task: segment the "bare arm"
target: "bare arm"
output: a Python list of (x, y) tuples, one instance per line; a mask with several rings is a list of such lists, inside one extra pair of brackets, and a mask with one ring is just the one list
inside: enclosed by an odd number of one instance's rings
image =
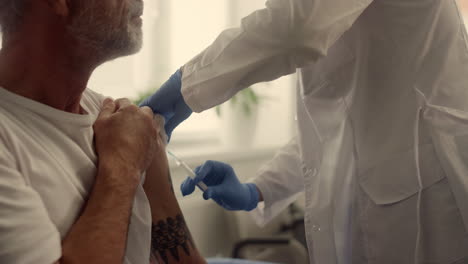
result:
[(204, 259), (196, 248), (175, 195), (173, 188), (167, 159), (166, 152), (163, 150), (157, 153), (147, 172), (144, 188), (149, 200), (151, 207), (153, 224), (152, 229), (152, 258), (159, 260), (159, 263), (164, 264), (189, 263), (193, 264), (206, 263)]
[(99, 157), (98, 169), (93, 189), (85, 206), (82, 213), (62, 242), (62, 256), (58, 263), (78, 263), (85, 263), (90, 264), (99, 263), (113, 264), (122, 263), (124, 259), (129, 225), (132, 208), (141, 173), (147, 169), (158, 147), (156, 139), (157, 130), (152, 121), (153, 113), (149, 108), (145, 109), (130, 104), (130, 101), (122, 99), (115, 102), (105, 103), (104, 108), (94, 125), (96, 150)]
[(126, 186), (122, 180), (114, 180), (118, 178), (129, 178), (128, 176), (138, 179), (136, 175), (139, 172), (129, 170), (117, 164), (100, 164), (95, 184), (93, 190), (81, 216), (72, 228), (62, 243), (62, 257), (59, 263), (122, 263), (124, 256), (128, 230), (129, 221), (133, 202), (138, 181), (130, 182)]

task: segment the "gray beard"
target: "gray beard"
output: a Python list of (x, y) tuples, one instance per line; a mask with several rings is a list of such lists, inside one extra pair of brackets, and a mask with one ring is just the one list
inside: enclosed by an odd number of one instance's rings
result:
[(121, 57), (131, 55), (136, 53), (142, 48), (142, 32), (141, 28), (132, 28), (129, 17), (125, 20), (129, 22), (121, 27), (111, 26), (101, 17), (97, 17), (92, 10), (86, 10), (74, 19), (68, 28), (70, 36), (77, 40), (79, 46), (85, 49), (89, 55), (96, 59), (101, 63)]

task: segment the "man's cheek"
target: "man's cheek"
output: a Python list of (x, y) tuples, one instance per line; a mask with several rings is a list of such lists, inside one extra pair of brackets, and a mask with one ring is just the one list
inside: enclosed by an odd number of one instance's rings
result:
[(114, 23), (113, 24), (114, 26), (118, 26), (120, 28), (124, 26), (128, 23), (128, 10), (126, 7), (126, 6), (122, 0), (114, 11), (113, 14), (114, 14), (112, 19)]

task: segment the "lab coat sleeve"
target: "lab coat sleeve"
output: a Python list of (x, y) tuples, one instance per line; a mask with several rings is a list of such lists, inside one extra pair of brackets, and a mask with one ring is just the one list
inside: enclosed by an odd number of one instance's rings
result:
[(262, 226), (271, 220), (297, 199), (297, 196), (304, 191), (304, 177), (301, 168), (301, 160), (297, 140), (293, 139), (289, 143), (279, 150), (273, 159), (260, 169), (256, 178), (252, 181), (257, 185), (263, 196), (264, 202), (259, 204), (257, 208), (251, 212), (254, 219), (258, 225)]
[(57, 229), (50, 219), (46, 208), (39, 194), (28, 185), (21, 174), (16, 168), (16, 162), (4, 148), (0, 156), (0, 263), (5, 264), (13, 264), (20, 263), (24, 264), (41, 263), (53, 263), (61, 257), (61, 240), (60, 235)]
[(240, 28), (229, 29), (222, 32), (210, 46), (182, 67), (182, 93), (187, 104), (196, 112), (200, 112), (227, 101), (240, 90), (258, 82), (269, 81), (294, 72), (295, 70), (315, 61), (322, 56), (326, 56), (329, 48), (356, 20), (373, 0), (268, 0), (264, 9), (259, 10), (244, 18)]

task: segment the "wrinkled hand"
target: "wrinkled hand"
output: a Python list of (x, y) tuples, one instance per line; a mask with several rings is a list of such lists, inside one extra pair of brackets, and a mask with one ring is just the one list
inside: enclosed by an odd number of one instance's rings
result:
[(182, 74), (180, 70), (178, 70), (158, 90), (151, 96), (143, 101), (139, 106), (147, 106), (151, 108), (154, 113), (163, 115), (166, 121), (165, 126), (165, 130), (169, 140), (174, 129), (191, 115), (192, 111), (185, 101), (181, 93), (181, 83)]
[(259, 193), (254, 183), (241, 184), (233, 169), (230, 165), (224, 163), (213, 161), (207, 161), (204, 165), (200, 166), (195, 169), (196, 177), (194, 180), (188, 178), (182, 183), (181, 188), (182, 194), (185, 196), (193, 193), (195, 187), (198, 182), (203, 181), (209, 188), (203, 195), (204, 199), (212, 199), (221, 206), (228, 210), (240, 210), (251, 211), (257, 207), (259, 200)]
[(153, 120), (153, 113), (151, 109), (147, 107), (140, 108), (133, 104), (127, 99), (119, 99), (114, 102), (110, 99), (105, 99), (102, 110), (94, 125), (96, 151), (99, 157), (100, 162), (105, 161), (139, 172), (138, 175), (144, 172), (149, 166), (156, 152), (158, 151), (160, 143), (158, 140), (158, 130)]

